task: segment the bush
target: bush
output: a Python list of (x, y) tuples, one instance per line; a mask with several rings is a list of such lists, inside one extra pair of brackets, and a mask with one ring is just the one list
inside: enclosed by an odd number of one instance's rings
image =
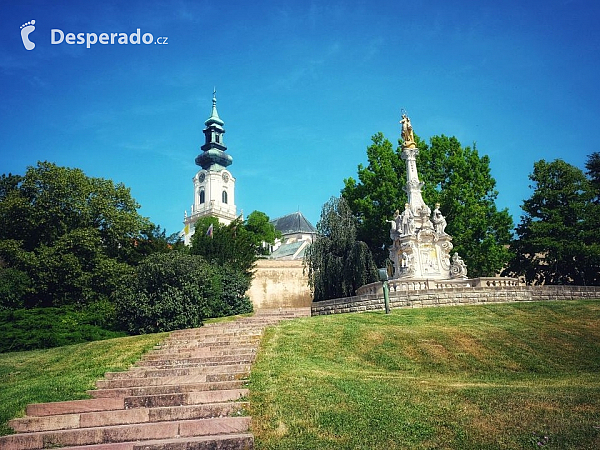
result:
[(31, 289), (31, 281), (28, 275), (24, 272), (20, 270), (11, 268), (0, 268), (0, 309), (12, 309), (24, 307), (24, 297)]
[(210, 318), (249, 313), (253, 311), (253, 306), (246, 293), (250, 286), (251, 280), (242, 272), (234, 269), (227, 265), (221, 266), (212, 266), (214, 272), (213, 279), (220, 295), (214, 298), (209, 299), (205, 314), (205, 318)]
[(210, 299), (218, 297), (212, 278), (211, 267), (200, 257), (173, 252), (162, 254), (154, 254), (144, 259), (136, 269), (136, 274), (115, 292), (115, 301), (118, 319), (123, 329), (133, 334), (160, 332), (201, 326)]
[(8, 310), (0, 311), (0, 335), (4, 338), (0, 339), (0, 352), (21, 351), (48, 348), (124, 336), (125, 333), (103, 328), (109, 325), (114, 317), (114, 308), (106, 301), (103, 305), (94, 304), (82, 309), (78, 309), (72, 306)]
[(227, 265), (219, 266), (208, 264), (202, 256), (184, 254), (179, 252), (173, 252), (162, 254), (155, 254), (144, 259), (136, 269), (136, 274), (115, 291), (115, 302), (120, 328), (134, 334), (160, 332), (201, 326), (204, 319), (252, 312), (252, 304), (245, 294), (249, 287), (250, 280), (243, 272)]

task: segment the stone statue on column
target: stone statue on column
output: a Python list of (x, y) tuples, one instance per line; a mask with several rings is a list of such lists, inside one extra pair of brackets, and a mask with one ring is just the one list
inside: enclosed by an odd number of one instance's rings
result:
[(445, 217), (441, 213), (440, 209), (440, 204), (436, 202), (435, 207), (433, 214), (433, 219), (432, 219), (435, 231), (441, 235), (446, 234), (445, 231), (447, 224)]
[(402, 130), (401, 134), (403, 141), (403, 148), (415, 148), (416, 146), (413, 129), (409, 117), (404, 113), (400, 122), (402, 126)]

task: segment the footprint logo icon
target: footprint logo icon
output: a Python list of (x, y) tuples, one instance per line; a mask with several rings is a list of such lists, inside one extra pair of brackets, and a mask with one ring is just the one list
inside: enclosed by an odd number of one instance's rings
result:
[(31, 21), (21, 25), (21, 35), (24, 46), (26, 50), (31, 50), (35, 48), (35, 43), (29, 40), (29, 36), (35, 29), (35, 20), (31, 20)]

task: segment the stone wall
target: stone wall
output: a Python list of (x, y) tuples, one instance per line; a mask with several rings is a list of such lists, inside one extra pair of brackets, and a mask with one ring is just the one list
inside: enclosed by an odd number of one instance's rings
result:
[(283, 261), (279, 260), (258, 260), (254, 277), (250, 288), (247, 293), (251, 300), (255, 309), (267, 309), (293, 307), (310, 307), (312, 302), (312, 297), (308, 285), (308, 280), (307, 276), (303, 274), (302, 260)]
[[(413, 308), (443, 306), (464, 305), (526, 301), (566, 300), (600, 298), (600, 287), (568, 286), (480, 286), (476, 287), (468, 287), (420, 290), (399, 292), (390, 292), (390, 308)], [(328, 300), (320, 302), (313, 302), (311, 309), (313, 315), (335, 314), (353, 312), (360, 312), (384, 309), (384, 300), (382, 294), (367, 294), (359, 296)]]

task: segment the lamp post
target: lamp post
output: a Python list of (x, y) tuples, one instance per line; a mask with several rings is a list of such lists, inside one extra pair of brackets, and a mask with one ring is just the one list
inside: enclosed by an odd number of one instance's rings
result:
[(378, 271), (380, 281), (382, 281), (383, 287), (384, 300), (385, 310), (386, 314), (390, 314), (389, 295), (389, 289), (387, 279), (388, 281), (388, 275), (387, 268), (379, 268)]

